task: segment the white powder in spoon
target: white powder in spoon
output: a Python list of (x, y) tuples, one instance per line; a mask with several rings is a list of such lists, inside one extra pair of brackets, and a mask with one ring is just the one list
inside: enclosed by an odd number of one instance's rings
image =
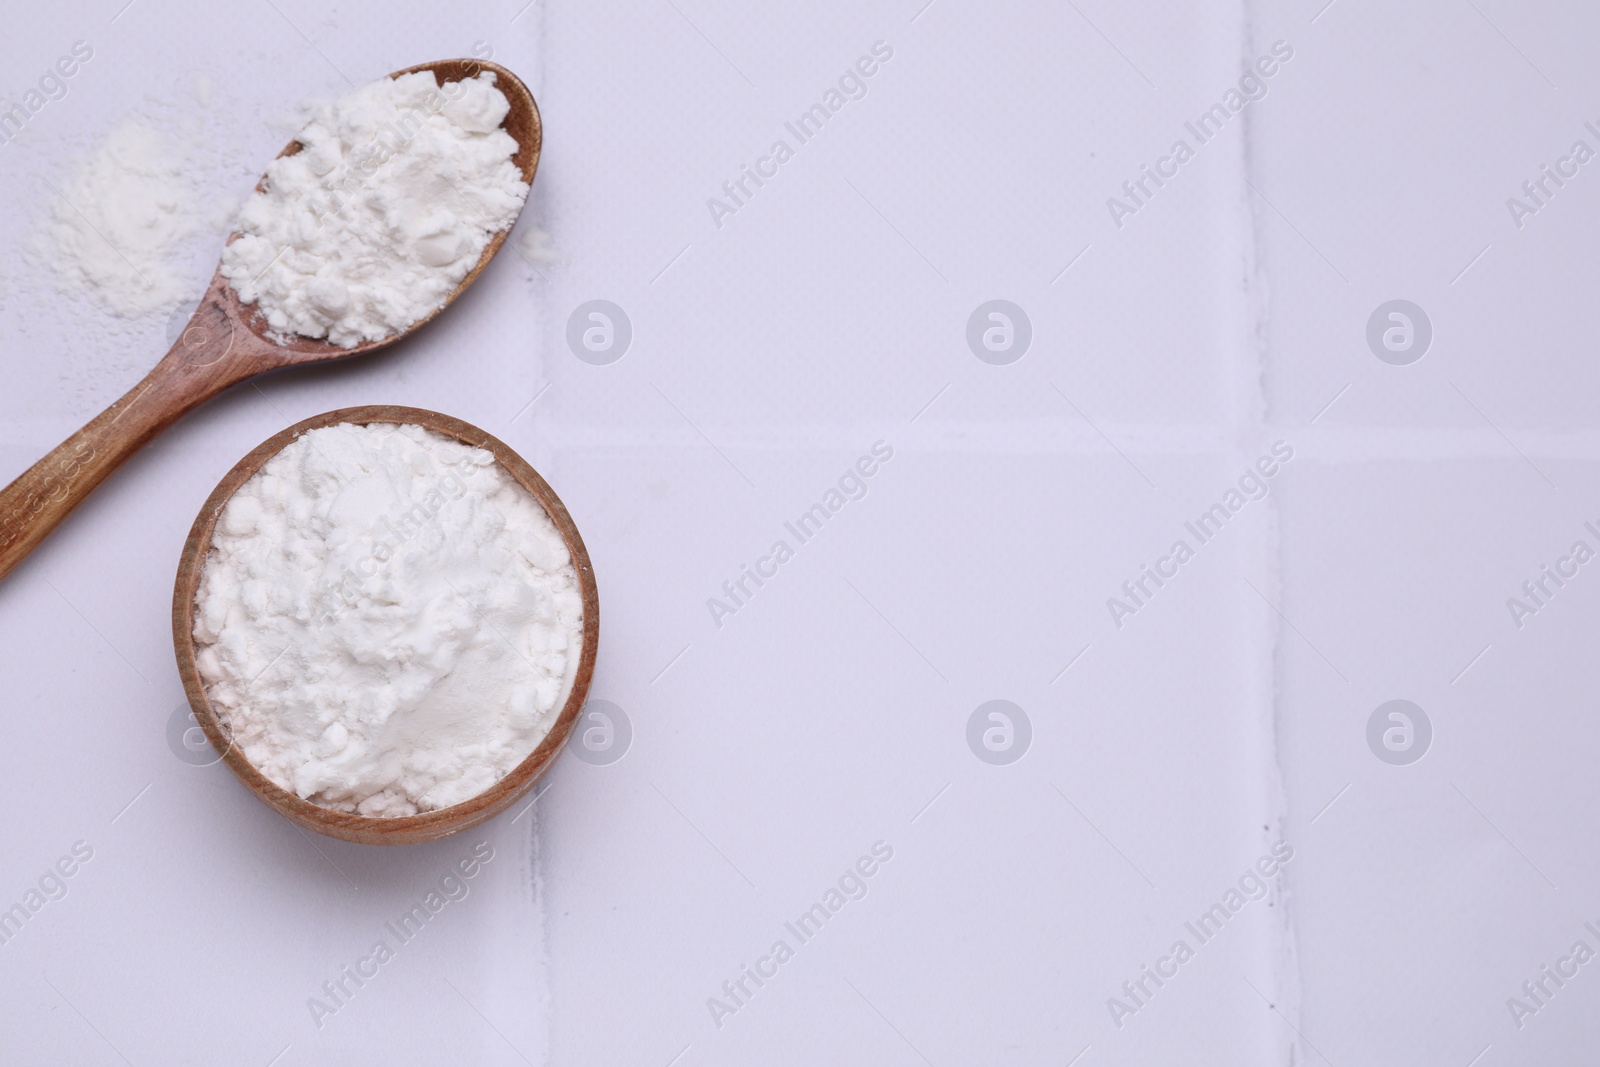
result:
[(246, 758), (276, 784), (322, 806), (373, 816), (408, 815), (458, 804), (488, 789), (531, 753), (548, 732), (571, 690), (582, 648), (582, 599), (570, 552), (548, 514), (488, 453), (416, 426), (346, 424), (309, 431), (274, 456), (233, 496), (221, 514), (199, 585), (194, 629), (198, 667), (209, 698)]
[(518, 145), (501, 126), (510, 105), (487, 70), (475, 78), (438, 86), (432, 73), (422, 72), (376, 81), (320, 108), (297, 138), (303, 150), (269, 164), (264, 189), (248, 199), (238, 222), (239, 237), (223, 251), (222, 270), (244, 303), (258, 303), (273, 330), (329, 340), (345, 347), (394, 335), (438, 308), (475, 265), (493, 234), (511, 227), (530, 189), (511, 160)]

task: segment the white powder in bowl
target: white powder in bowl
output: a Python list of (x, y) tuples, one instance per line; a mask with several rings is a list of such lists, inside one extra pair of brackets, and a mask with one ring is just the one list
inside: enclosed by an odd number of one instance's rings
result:
[(571, 690), (582, 649), (582, 600), (570, 552), (547, 512), (495, 462), (492, 454), (417, 426), (343, 424), (309, 431), (279, 452), (236, 492), (220, 515), (198, 588), (194, 629), (198, 668), (210, 701), (247, 759), (274, 783), (318, 805), (373, 816), (401, 816), (448, 807), (485, 791), (527, 757), (548, 732)]
[(304, 148), (269, 164), (264, 189), (247, 200), (237, 227), (240, 236), (223, 251), (222, 271), (244, 303), (257, 303), (273, 330), (328, 340), (345, 347), (393, 336), (438, 308), (477, 262), (493, 234), (512, 226), (530, 189), (512, 160), (518, 145), (501, 126), (510, 105), (487, 70), (477, 78), (437, 85), (433, 73), (421, 72), (370, 83), (319, 109), (297, 139)]

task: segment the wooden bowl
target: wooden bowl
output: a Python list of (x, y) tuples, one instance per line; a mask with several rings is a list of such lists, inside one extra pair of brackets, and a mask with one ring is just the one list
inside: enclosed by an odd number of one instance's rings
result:
[[(581, 537), (563, 503), (539, 474), (509, 446), (477, 427), (437, 412), (407, 407), (381, 405), (339, 409), (304, 420), (271, 437), (243, 458), (222, 480), (203, 506), (187, 539), (177, 573), (172, 616), (176, 657), (184, 688), (195, 717), (224, 761), (258, 798), (300, 826), (333, 837), (365, 844), (408, 844), (436, 840), (476, 826), (514, 805), (550, 767), (576, 726), (591, 683), (598, 644), (598, 596), (592, 565)], [(567, 545), (581, 590), (583, 617), (582, 651), (572, 688), (552, 728), (530, 755), (488, 790), (460, 804), (412, 816), (372, 817), (322, 807), (276, 785), (246, 759), (211, 706), (196, 664), (194, 617), (198, 586), (221, 512), (238, 489), (278, 452), (309, 430), (341, 424), (414, 424), (492, 453), (502, 470), (532, 495), (547, 512)]]

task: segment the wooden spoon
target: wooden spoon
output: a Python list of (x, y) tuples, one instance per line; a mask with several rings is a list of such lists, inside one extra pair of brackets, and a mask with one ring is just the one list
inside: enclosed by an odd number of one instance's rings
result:
[[(505, 241), (510, 228), (491, 237), (478, 262), (438, 308), (396, 335), (346, 348), (326, 341), (295, 336), (282, 341), (272, 339), (267, 321), (255, 305), (243, 305), (219, 268), (178, 342), (139, 384), (0, 492), (0, 578), (4, 577), (104, 480), (137, 451), (183, 415), (229, 387), (266, 371), (366, 354), (409, 336), (439, 314), (474, 282)], [(519, 146), (512, 160), (530, 185), (534, 179), (542, 144), (542, 125), (536, 103), (525, 84), (502, 66), (478, 60), (444, 60), (399, 70), (389, 77), (430, 70), (439, 85), (474, 77), (484, 69), (496, 74), (496, 85), (511, 105), (503, 127)], [(279, 156), (296, 154), (303, 145), (294, 140)]]

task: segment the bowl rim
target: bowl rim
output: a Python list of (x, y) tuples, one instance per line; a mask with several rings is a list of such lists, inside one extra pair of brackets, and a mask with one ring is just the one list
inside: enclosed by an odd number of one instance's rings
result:
[[(297, 422), (264, 441), (238, 461), (215, 487), (202, 507), (185, 542), (176, 577), (172, 613), (173, 637), (179, 672), (191, 711), (220, 757), (255, 796), (299, 826), (337, 839), (370, 844), (406, 844), (436, 840), (467, 830), (503, 812), (524, 796), (551, 766), (577, 724), (591, 684), (598, 647), (599, 623), (598, 594), (590, 557), (579, 532), (563, 502), (537, 471), (505, 443), (475, 425), (435, 411), (396, 405), (371, 405), (336, 409)], [(236, 748), (210, 703), (199, 673), (193, 626), (199, 584), (221, 513), (238, 490), (281, 450), (311, 430), (343, 424), (368, 425), (376, 424), (417, 425), (490, 452), (503, 470), (544, 508), (566, 543), (577, 574), (583, 609), (583, 639), (579, 662), (565, 703), (547, 734), (526, 758), (486, 791), (447, 808), (408, 816), (378, 817), (342, 812), (316, 805), (273, 783)]]

